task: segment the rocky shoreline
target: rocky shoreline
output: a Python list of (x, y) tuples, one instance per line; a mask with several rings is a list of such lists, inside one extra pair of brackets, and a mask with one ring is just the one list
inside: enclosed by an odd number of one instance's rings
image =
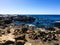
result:
[[(60, 29), (55, 27), (55, 30), (45, 30), (45, 28), (39, 28), (31, 26), (29, 27), (30, 26), (25, 24), (24, 26), (23, 24), (16, 26), (12, 24), (8, 25), (8, 26), (4, 28), (0, 28), (0, 43), (4, 44), (10, 41), (13, 42), (12, 45), (16, 44), (17, 45), (19, 42), (20, 44), (23, 43), (23, 45), (25, 44), (26, 45), (27, 42), (33, 44), (34, 45), (33, 43), (36, 41), (36, 43), (40, 42), (42, 42), (42, 44), (44, 44), (48, 42), (50, 45), (50, 43), (54, 42), (59, 44), (60, 45), (58, 42), (59, 40), (60, 42), (60, 31), (59, 33)], [(41, 43), (38, 44), (39, 45)], [(6, 45), (8, 45), (7, 43)], [(34, 44), (36, 45), (38, 45), (36, 44)], [(10, 43), (9, 42), (9, 44), (10, 44)], [(51, 45), (52, 45), (53, 44), (51, 44)]]
[[(30, 26), (26, 24), (19, 24), (19, 25), (16, 25), (12, 23), (12, 21), (10, 22), (9, 21), (12, 20), (11, 16), (10, 18), (8, 17), (8, 21), (7, 21), (7, 19), (6, 19), (3, 17), (3, 19), (2, 20), (0, 20), (1, 23), (0, 23), (0, 45), (60, 45), (59, 41), (60, 42), (60, 28), (57, 27), (48, 27), (46, 31), (45, 27), (38, 28), (38, 27), (30, 25)], [(6, 20), (7, 22), (5, 22)], [(9, 22), (8, 24), (7, 22)], [(2, 22), (1, 21), (2, 21)], [(29, 21), (28, 21), (29, 22)], [(3, 23), (2, 22), (3, 22)]]

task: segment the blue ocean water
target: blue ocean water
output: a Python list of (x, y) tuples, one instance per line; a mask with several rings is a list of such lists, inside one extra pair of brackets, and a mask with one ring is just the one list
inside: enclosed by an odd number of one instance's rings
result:
[(29, 15), (37, 18), (44, 18), (47, 19), (45, 18), (52, 20), (60, 20), (60, 15)]
[[(36, 18), (36, 20), (35, 21), (31, 23), (25, 22), (13, 22), (16, 24), (22, 24), (20, 23), (27, 24), (32, 24), (38, 27), (43, 26), (53, 26), (54, 25), (53, 22), (56, 21), (60, 21), (60, 15), (25, 15), (27, 16), (31, 16)], [(35, 24), (38, 22), (39, 22), (39, 24)]]

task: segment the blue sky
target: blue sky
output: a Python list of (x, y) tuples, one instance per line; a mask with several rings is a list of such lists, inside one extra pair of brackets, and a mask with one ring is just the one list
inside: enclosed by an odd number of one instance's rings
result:
[(0, 0), (0, 14), (60, 14), (60, 0)]

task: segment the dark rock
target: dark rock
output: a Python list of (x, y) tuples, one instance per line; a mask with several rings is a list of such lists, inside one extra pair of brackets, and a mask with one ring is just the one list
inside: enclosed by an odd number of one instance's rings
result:
[(22, 32), (25, 33), (27, 32), (28, 28), (22, 28)]
[(55, 31), (54, 27), (48, 27), (47, 29), (51, 31)]
[(24, 45), (24, 43), (18, 42), (17, 41), (16, 45)]
[(47, 38), (44, 38), (43, 41), (46, 42), (47, 40)]
[(35, 18), (30, 16), (23, 16), (19, 15), (19, 16), (16, 17), (18, 18), (14, 18), (14, 21), (26, 22), (34, 22), (35, 20)]
[(8, 24), (12, 23), (12, 20), (4, 20), (4, 24)]
[(55, 43), (54, 45), (59, 45), (59, 43)]
[(2, 45), (7, 45), (12, 44), (13, 45), (15, 43), (11, 41), (8, 41), (6, 42)]

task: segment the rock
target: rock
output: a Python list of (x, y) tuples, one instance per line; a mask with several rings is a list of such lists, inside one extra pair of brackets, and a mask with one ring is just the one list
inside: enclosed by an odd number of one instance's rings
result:
[(14, 21), (26, 22), (34, 22), (35, 20), (35, 18), (30, 16), (24, 16), (20, 15), (18, 16), (16, 17), (18, 18), (14, 18)]
[(59, 43), (55, 43), (54, 45), (59, 45)]
[(23, 45), (32, 45), (32, 43), (27, 42)]

